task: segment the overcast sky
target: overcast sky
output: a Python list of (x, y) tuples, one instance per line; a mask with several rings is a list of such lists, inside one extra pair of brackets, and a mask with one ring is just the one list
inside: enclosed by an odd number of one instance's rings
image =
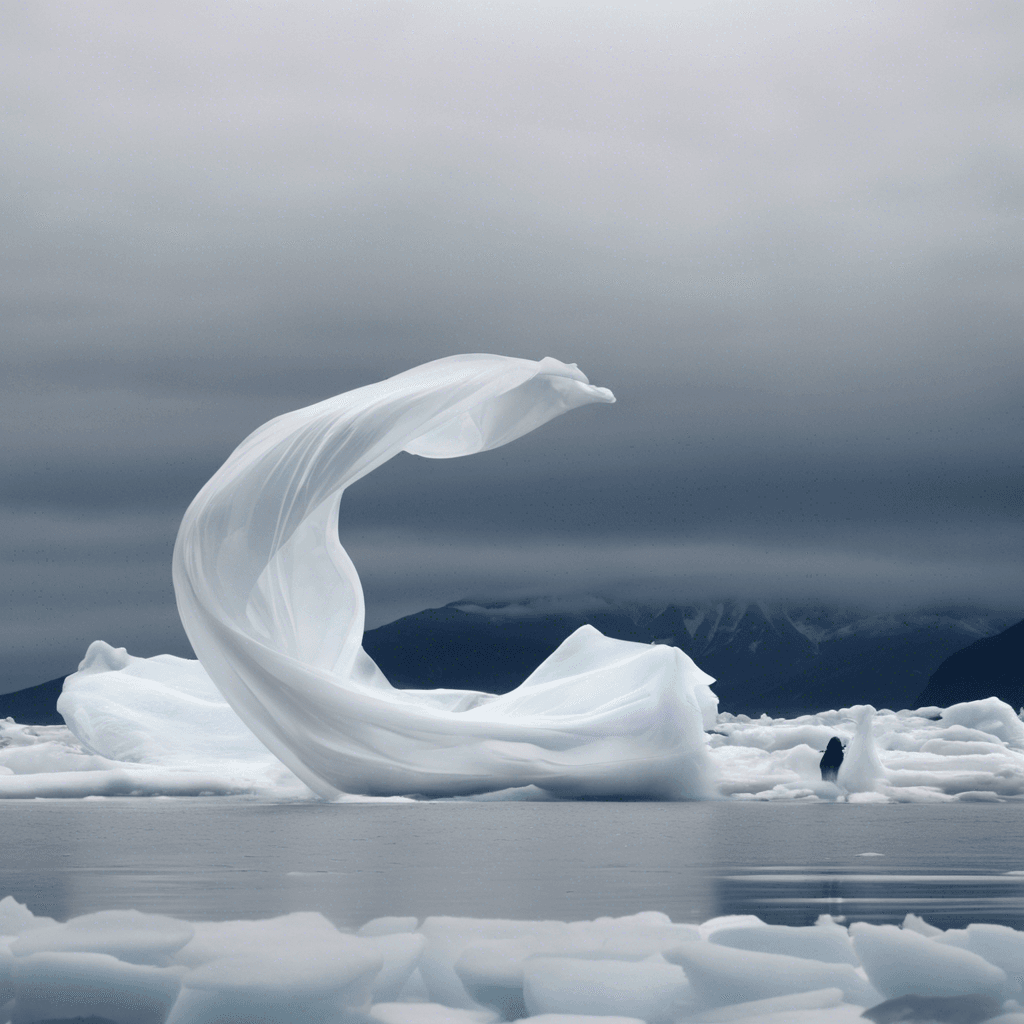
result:
[(457, 351), (573, 360), (620, 401), (580, 410), (497, 452), (443, 463), (402, 456), (345, 495), (340, 533), (363, 576), (371, 624), (454, 599), (602, 592), (683, 599), (727, 594), (893, 603), (967, 602), (1024, 611), (1021, 447), (1024, 283), (1024, 19), (1020, 2), (741, 0), (344, 3), (13, 2), (0, 5), (0, 285), (2, 348), (0, 541), (4, 570), (1, 692), (67, 673), (97, 637), (139, 654), (188, 653), (173, 604), (169, 560), (179, 518), (194, 494), (243, 436), (272, 416)]

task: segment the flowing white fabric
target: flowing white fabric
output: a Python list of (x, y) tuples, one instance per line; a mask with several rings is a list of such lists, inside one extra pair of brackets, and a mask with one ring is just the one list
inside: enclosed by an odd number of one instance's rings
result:
[(614, 402), (612, 392), (591, 385), (575, 365), (486, 355), (448, 357), (272, 420), (247, 438), (197, 495), (181, 523), (174, 552), (173, 577), (180, 616), (199, 660), (235, 711), (258, 738), (314, 791), (330, 799), (339, 793), (457, 795), (535, 784), (562, 796), (705, 796), (703, 720), (714, 702), (709, 679), (679, 649), (612, 640), (587, 625), (575, 633), (517, 689), (500, 697), (466, 691), (406, 691), (394, 689), (361, 647), (365, 611), (358, 574), (338, 540), (338, 510), (344, 489), (402, 450), (431, 458), (456, 457), (499, 447), (571, 409), (593, 402)]

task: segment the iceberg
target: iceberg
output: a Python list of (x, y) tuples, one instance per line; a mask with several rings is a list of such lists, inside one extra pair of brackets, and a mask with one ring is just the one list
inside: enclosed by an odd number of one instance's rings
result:
[[(402, 451), (434, 459), (462, 456), (500, 447), (575, 407), (615, 401), (609, 390), (593, 386), (575, 365), (486, 355), (458, 355), (435, 361), (272, 420), (247, 437), (193, 500), (181, 524), (173, 556), (173, 580), (181, 620), (199, 660), (232, 709), (264, 746), (316, 793), (331, 800), (340, 794), (452, 796), (534, 785), (560, 796), (676, 798), (707, 796), (704, 721), (714, 710), (711, 680), (679, 649), (612, 640), (588, 625), (575, 632), (518, 689), (502, 696), (446, 690), (397, 691), (361, 647), (365, 609), (359, 578), (338, 537), (339, 505), (345, 488)], [(63, 702), (78, 724), (87, 712)]]
[[(126, 1024), (144, 1020), (174, 1024), (250, 1024), (255, 1020), (285, 1024), (491, 1024), (523, 1019), (542, 1024), (767, 1024), (852, 1024), (856, 1021), (985, 1021), (1022, 1024), (1019, 952), (1024, 933), (984, 924), (944, 932), (909, 914), (902, 927), (844, 924), (824, 914), (814, 926), (793, 929), (735, 916), (712, 919), (700, 925), (674, 923), (664, 914), (650, 910), (624, 917), (571, 922), (437, 917), (375, 919), (354, 932), (342, 930), (317, 912), (298, 912), (267, 920), (191, 922), (133, 911), (100, 911), (61, 923), (37, 916), (9, 896), (0, 901), (0, 1024), (90, 1018)], [(761, 931), (765, 941), (753, 943), (750, 936)]]
[[(0, 798), (226, 795), (288, 801), (316, 799), (315, 794), (251, 734), (199, 663), (166, 655), (140, 659), (100, 641), (93, 641), (77, 673), (69, 677), (58, 705), (68, 726), (33, 726), (0, 719)], [(860, 802), (1018, 801), (1024, 798), (1024, 724), (1011, 708), (994, 697), (941, 709), (932, 707), (896, 712), (863, 706), (822, 712), (793, 719), (750, 718), (721, 713), (707, 721), (704, 783), (709, 796), (734, 800)], [(820, 780), (821, 751), (833, 736), (847, 743), (847, 759), (836, 783)], [(553, 799), (548, 790), (531, 785), (459, 798), (491, 801)], [(409, 797), (342, 795), (335, 799), (347, 801), (405, 801)]]

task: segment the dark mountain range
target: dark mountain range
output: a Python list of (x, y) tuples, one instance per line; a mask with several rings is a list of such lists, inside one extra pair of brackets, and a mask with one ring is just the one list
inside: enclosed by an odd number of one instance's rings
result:
[[(517, 686), (573, 631), (588, 621), (608, 636), (647, 643), (654, 641), (678, 645), (715, 679), (721, 710), (752, 715), (786, 716), (862, 703), (894, 709), (934, 704), (945, 705), (994, 693), (1018, 708), (1024, 701), (1020, 670), (1024, 623), (1005, 629), (1016, 616), (970, 608), (924, 610), (903, 614), (873, 614), (818, 605), (792, 605), (734, 600), (665, 606), (587, 599), (572, 603), (541, 599), (513, 604), (484, 605), (462, 602), (417, 613), (365, 633), (363, 646), (395, 686), (406, 688), (466, 688), (501, 694)], [(0, 720), (9, 716), (24, 724), (62, 724), (55, 707), (64, 678), (0, 696)], [(954, 684), (950, 664), (968, 681)]]
[(1019, 710), (1024, 704), (1024, 620), (996, 635), (981, 639), (948, 657), (934, 672), (919, 699), (922, 705), (935, 705), (945, 707), (955, 703), (995, 696)]
[(515, 687), (574, 630), (588, 621), (608, 636), (642, 642), (659, 641), (679, 646), (716, 680), (721, 709), (734, 713), (788, 715), (863, 703), (894, 709), (919, 706), (918, 696), (942, 660), (973, 641), (1001, 632), (1015, 616), (972, 609), (933, 609), (904, 614), (875, 614), (805, 604), (788, 606), (736, 600), (656, 607), (591, 600), (574, 609), (540, 600), (510, 605), (456, 604), (420, 612), (366, 633), (363, 646), (394, 684), (403, 688), (462, 687), (500, 693)]
[(63, 725), (64, 721), (56, 709), (56, 703), (61, 693), (65, 676), (15, 692), (0, 695), (0, 720), (10, 717), (19, 723), (31, 725)]

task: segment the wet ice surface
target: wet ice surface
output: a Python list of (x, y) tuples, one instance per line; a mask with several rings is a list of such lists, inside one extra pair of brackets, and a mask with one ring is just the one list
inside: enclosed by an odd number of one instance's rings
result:
[[(838, 800), (856, 802), (921, 802), (1014, 800), (1024, 796), (1024, 724), (1013, 708), (994, 697), (944, 708), (930, 707), (895, 712), (864, 706), (822, 712), (793, 719), (720, 715), (710, 739), (714, 781), (722, 796), (763, 800)], [(822, 750), (835, 737), (847, 748), (835, 783), (822, 781), (819, 766)]]
[(877, 1021), (1024, 1021), (1018, 997), (1024, 996), (1024, 933), (996, 925), (977, 924), (945, 931), (911, 914), (900, 925), (846, 924), (824, 914), (808, 927), (771, 926), (754, 916), (721, 916), (696, 924), (675, 922), (659, 911), (573, 922), (445, 916), (387, 916), (366, 921), (357, 929), (339, 929), (320, 913), (302, 912), (256, 921), (193, 922), (130, 910), (107, 910), (58, 922), (7, 897), (0, 904), (0, 1020), (13, 1023), (83, 1017), (120, 1024), (278, 1024), (427, 1024), (431, 1021), (482, 1024), (531, 1018), (539, 1024), (576, 1024), (612, 1018), (658, 1024), (719, 1021), (840, 1023), (868, 1018)]

